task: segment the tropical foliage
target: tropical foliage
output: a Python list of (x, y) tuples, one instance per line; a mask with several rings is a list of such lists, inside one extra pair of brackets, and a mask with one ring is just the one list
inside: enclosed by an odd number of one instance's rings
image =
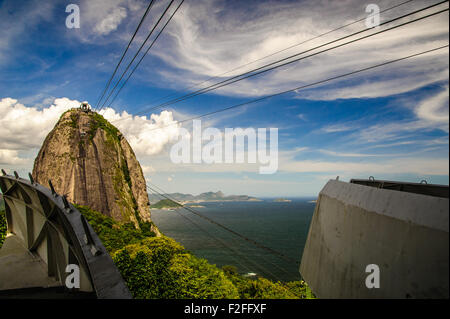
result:
[(85, 206), (75, 205), (78, 210), (84, 215), (102, 241), (104, 246), (108, 251), (111, 254), (127, 245), (139, 243), (142, 240), (149, 237), (154, 237), (155, 235), (150, 229), (152, 224), (148, 222), (141, 222), (140, 229), (137, 229), (132, 222), (124, 223), (120, 223), (107, 216), (93, 210)]

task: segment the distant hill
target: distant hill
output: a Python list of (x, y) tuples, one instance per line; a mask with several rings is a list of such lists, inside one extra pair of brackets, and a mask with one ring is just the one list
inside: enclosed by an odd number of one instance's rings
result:
[[(178, 193), (164, 194), (167, 196), (178, 202), (183, 203), (195, 202), (218, 201), (260, 201), (257, 198), (246, 195), (234, 195), (226, 196), (220, 191), (216, 192), (208, 192), (202, 193), (198, 195), (186, 194)], [(149, 197), (150, 203), (155, 203), (159, 202), (160, 198), (156, 195), (150, 193)]]
[(156, 203), (151, 205), (150, 207), (153, 208), (158, 209), (169, 208), (173, 208), (182, 207), (182, 205), (177, 204), (172, 201), (167, 199), (162, 199), (164, 200), (161, 200)]

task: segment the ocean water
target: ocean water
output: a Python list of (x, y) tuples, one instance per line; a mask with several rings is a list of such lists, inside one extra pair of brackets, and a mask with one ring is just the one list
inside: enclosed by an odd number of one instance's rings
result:
[(195, 204), (189, 204), (194, 210), (211, 219), (263, 245), (279, 252), (295, 260), (295, 262), (285, 260), (238, 237), (182, 208), (174, 210), (162, 210), (152, 209), (152, 218), (154, 222), (165, 235), (173, 238), (198, 257), (207, 259), (211, 263), (220, 267), (224, 265), (234, 265), (241, 274), (249, 276), (259, 275), (277, 281), (288, 281), (301, 279), (299, 272), (299, 265), (308, 233), (309, 227), (315, 206), (314, 198), (292, 198), (290, 202), (276, 202), (272, 199), (265, 199), (259, 202), (246, 201), (242, 202), (207, 202)]

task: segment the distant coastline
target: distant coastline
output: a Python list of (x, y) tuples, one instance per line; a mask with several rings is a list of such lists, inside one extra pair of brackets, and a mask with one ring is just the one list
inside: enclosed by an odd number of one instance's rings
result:
[[(234, 201), (232, 202), (247, 201), (258, 202), (263, 200), (258, 198), (245, 195), (232, 195), (226, 196), (220, 191), (216, 192), (207, 192), (196, 195), (179, 193), (165, 194), (164, 195), (182, 205), (191, 204), (197, 204), (207, 202), (221, 202), (225, 201), (229, 202)], [(153, 203), (150, 208), (163, 209), (176, 208), (181, 207), (171, 201), (166, 199), (167, 200), (160, 200), (156, 195), (150, 194), (149, 197), (150, 203)], [(201, 208), (204, 206), (198, 205), (189, 205), (189, 207), (194, 207)]]

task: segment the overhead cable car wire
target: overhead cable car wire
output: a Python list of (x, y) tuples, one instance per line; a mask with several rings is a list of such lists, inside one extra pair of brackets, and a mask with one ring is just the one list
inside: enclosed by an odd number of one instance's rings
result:
[(175, 0), (171, 0), (170, 2), (161, 15), (150, 31), (133, 57), (123, 72), (119, 79), (111, 90), (106, 98), (102, 104), (100, 109), (99, 111), (103, 108), (108, 101), (111, 96), (114, 92), (126, 73), (137, 57), (159, 24), (171, 6), (174, 1)]
[[(366, 28), (357, 32), (351, 34), (307, 50), (290, 56), (255, 69), (222, 81), (178, 98), (156, 106), (146, 110), (145, 111), (146, 112), (159, 108), (171, 105), (210, 91), (223, 87), (254, 76), (259, 75), (283, 66), (329, 51), (380, 34), (412, 23), (446, 12), (450, 9), (447, 8), (415, 19), (414, 19), (377, 32), (346, 42), (318, 52), (276, 65), (275, 64), (285, 61), (297, 56), (345, 39), (370, 30)], [(441, 4), (449, 1), (447, 0), (441, 2), (393, 19), (380, 24), (380, 26), (402, 19)], [(141, 111), (136, 114), (140, 114), (144, 111)], [(120, 119), (113, 122), (119, 121), (124, 119)]]
[[(243, 254), (242, 254), (237, 250), (233, 248), (218, 237), (213, 235), (206, 230), (197, 223), (187, 216), (181, 213), (177, 210), (174, 212), (179, 216), (185, 219), (195, 227), (212, 239), (219, 243), (220, 245), (229, 250), (233, 254), (230, 254), (231, 258), (236, 262), (236, 264), (247, 270), (247, 272), (251, 272), (250, 268), (246, 265), (241, 263), (238, 257), (244, 259), (248, 264), (252, 264), (255, 269), (251, 271), (257, 271), (270, 276), (276, 280), (281, 281), (279, 277), (266, 268), (261, 265), (259, 265), (248, 258)], [(160, 198), (165, 199), (158, 191), (154, 189), (147, 185), (148, 190), (150, 191)]]
[[(149, 51), (153, 46), (166, 27), (172, 19), (178, 10), (181, 6), (185, 0), (182, 0), (174, 11), (159, 32), (150, 45), (141, 57), (140, 59), (121, 86), (107, 107), (111, 107), (112, 104), (135, 71)], [(132, 61), (127, 67), (127, 68), (123, 73), (119, 80), (116, 84), (103, 104), (102, 108), (104, 107), (116, 88), (131, 65), (137, 55), (136, 54)], [(172, 0), (166, 9), (163, 14), (155, 25), (155, 27), (159, 24), (163, 16), (164, 16), (174, 0)], [(153, 31), (155, 29), (152, 29), (152, 33)], [(146, 42), (149, 37), (147, 37)], [(143, 46), (139, 49), (141, 50)]]
[[(151, 183), (154, 188), (150, 187), (147, 183), (147, 188), (156, 193), (161, 197), (161, 196), (168, 200), (177, 204), (182, 206), (179, 208), (184, 208), (184, 209), (191, 212), (192, 213), (186, 206), (180, 204), (172, 198), (163, 190), (155, 184)], [(269, 262), (276, 267), (286, 274), (290, 275), (290, 273), (283, 268), (276, 264), (270, 261), (267, 262)], [(278, 280), (280, 279), (274, 274), (267, 269), (266, 270), (263, 266), (262, 268), (263, 272), (269, 273), (272, 277)], [(240, 255), (238, 252), (230, 247), (221, 240), (218, 238), (214, 238), (214, 239), (219, 241), (229, 249)], [(251, 261), (244, 257), (246, 260), (254, 265), (256, 265), (255, 263)], [(182, 215), (184, 214), (179, 213), (182, 217), (187, 218), (189, 217)], [(158, 187), (159, 191), (154, 189)], [(191, 222), (195, 224), (195, 222), (191, 221)], [(203, 231), (206, 232), (206, 230)], [(165, 193), (167, 194), (162, 194)]]
[[(241, 238), (251, 243), (256, 246), (265, 250), (272, 254), (277, 256), (289, 262), (297, 264), (299, 262), (286, 255), (273, 249), (268, 247), (233, 230), (228, 227), (223, 225), (204, 215), (191, 208), (192, 207), (183, 206), (185, 210), (187, 210), (192, 213), (211, 223), (216, 225), (232, 234)], [(178, 205), (182, 206), (182, 205), (165, 194), (161, 194), (162, 196)]]
[(97, 101), (96, 105), (94, 109), (97, 108), (99, 103), (100, 103), (104, 96), (109, 86), (117, 71), (127, 52), (136, 35), (149, 12), (153, 5), (154, 1), (155, 0), (151, 0), (145, 12), (131, 38), (118, 63), (115, 68), (114, 72), (113, 73), (109, 79), (101, 95)]
[[(184, 89), (189, 90), (200, 86), (205, 83), (210, 82), (210, 81), (221, 77), (225, 75), (243, 68), (247, 66), (263, 60), (286, 51), (295, 47), (299, 46), (317, 39), (350, 26), (363, 21), (369, 18), (379, 14), (387, 12), (394, 9), (411, 2), (415, 0), (408, 0), (398, 4), (382, 10), (379, 13), (375, 13), (346, 24), (331, 30), (325, 32), (313, 37), (295, 44), (289, 46), (280, 50), (273, 52), (270, 54), (249, 62), (236, 67), (223, 73), (210, 77), (198, 83), (192, 85)], [(177, 95), (177, 93), (172, 93), (152, 101), (154, 103), (167, 98)]]
[(241, 107), (247, 105), (255, 103), (292, 92), (302, 90), (338, 79), (343, 78), (377, 68), (387, 65), (405, 60), (423, 55), (429, 53), (443, 49), (449, 47), (448, 43), (447, 45), (442, 46), (427, 50), (400, 58), (388, 61), (353, 71), (343, 74), (318, 81), (280, 92), (264, 96), (260, 98), (255, 99), (245, 102), (237, 104), (206, 113), (193, 117), (185, 119), (169, 124), (154, 128), (146, 131), (147, 132), (166, 128), (174, 125), (178, 125), (185, 122), (201, 118), (222, 112)]

